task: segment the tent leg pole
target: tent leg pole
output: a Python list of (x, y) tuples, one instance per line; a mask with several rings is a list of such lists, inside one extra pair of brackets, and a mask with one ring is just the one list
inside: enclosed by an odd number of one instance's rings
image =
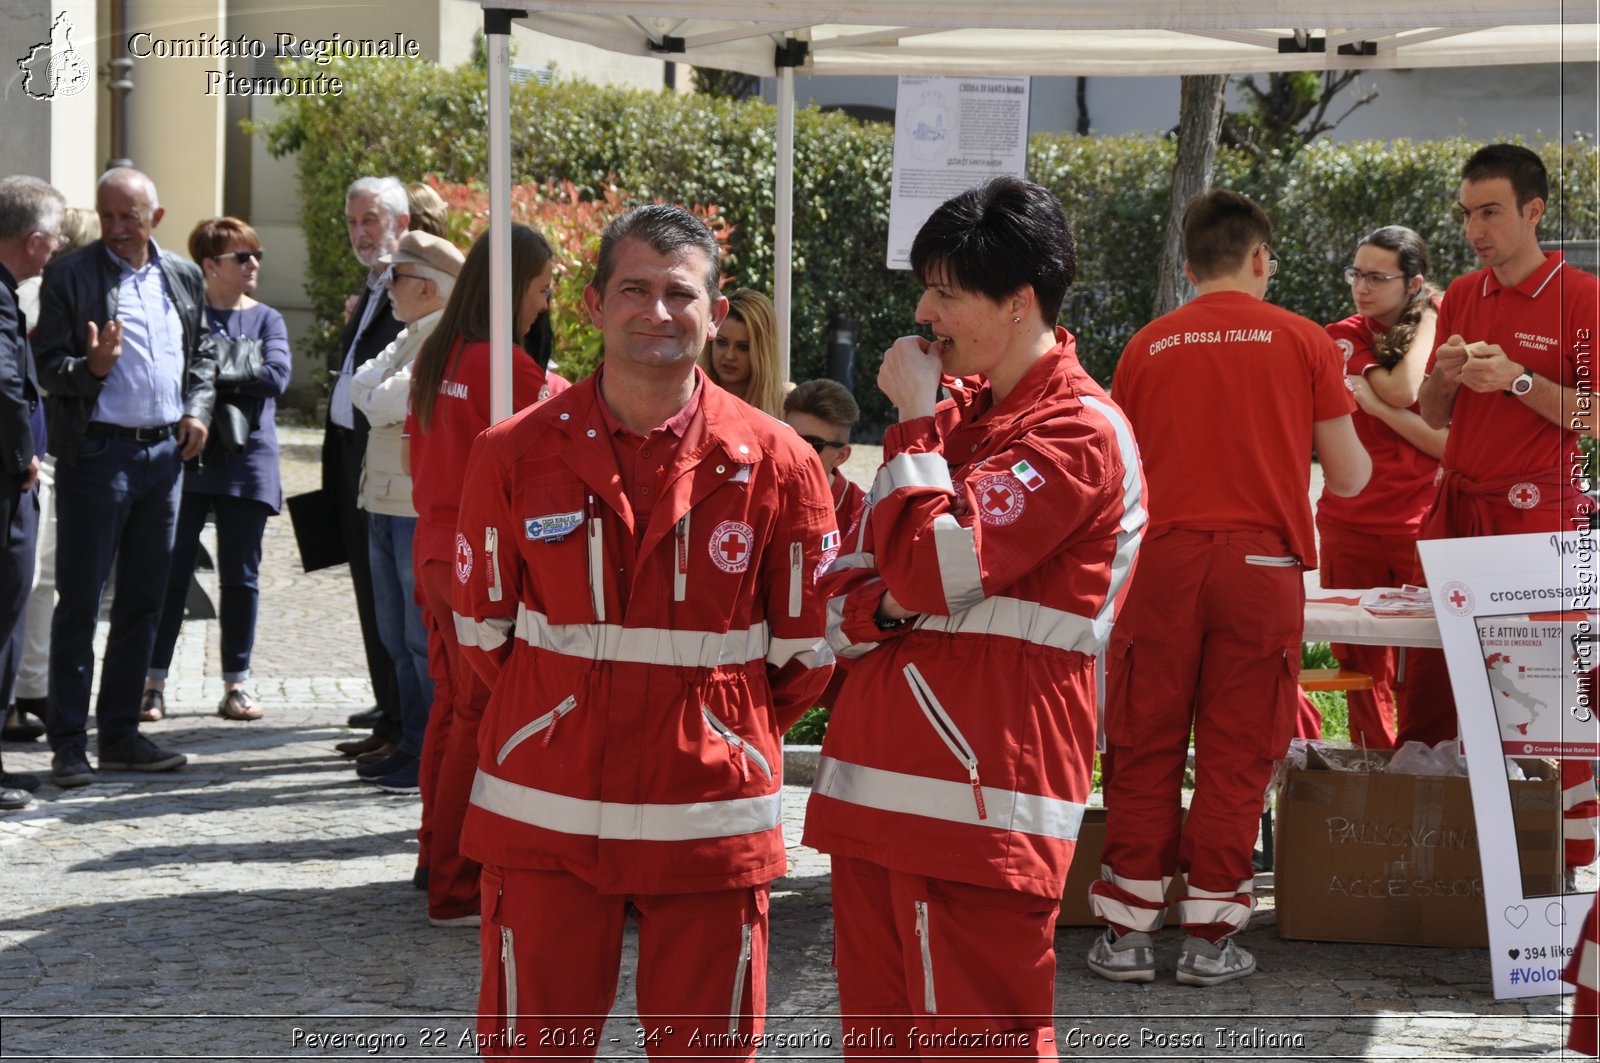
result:
[(794, 66), (781, 66), (778, 70), (778, 115), (777, 122), (774, 255), (775, 263), (774, 296), (777, 325), (781, 381), (791, 380), (791, 338), (794, 130), (795, 115)]
[(518, 12), (502, 9), (484, 10), (485, 45), (488, 64), (488, 170), (489, 195), (491, 364), (490, 381), (490, 418), (492, 424), (508, 418), (512, 412), (511, 361), (513, 314), (511, 294), (511, 190), (509, 96), (510, 92), (510, 38), (512, 18)]

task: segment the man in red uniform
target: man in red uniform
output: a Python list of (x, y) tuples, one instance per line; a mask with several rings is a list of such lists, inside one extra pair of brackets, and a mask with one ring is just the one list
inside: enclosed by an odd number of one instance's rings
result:
[(631, 910), (639, 926), (637, 1002), (651, 1056), (750, 1058), (764, 1028), (768, 889), (786, 867), (780, 819), (781, 735), (826, 686), (832, 660), (813, 576), (835, 531), (828, 489), (814, 453), (792, 431), (712, 385), (694, 363), (725, 314), (716, 241), (701, 221), (680, 208), (654, 204), (631, 211), (607, 227), (586, 304), (605, 341), (605, 362), (595, 376), (484, 433), (473, 450), (462, 492), (456, 602), (458, 634), (493, 692), (480, 729), (480, 762), (461, 847), (484, 864), (479, 1028), (497, 1055), (593, 1055), (615, 994), (624, 924)]
[[(884, 460), (857, 534), (827, 576), (830, 643), (852, 663), (827, 731), (806, 821), (805, 842), (832, 855), (835, 959), (848, 1057), (1058, 1058), (1051, 1025), (1055, 980), (1054, 927), (1090, 784), (1095, 722), (1095, 664), (1131, 574), (1144, 521), (1143, 482), (1130, 426), (1076, 359), (1074, 337), (1055, 323), (1077, 265), (1072, 234), (1059, 203), (1047, 189), (1014, 178), (999, 178), (947, 201), (927, 220), (912, 244), (912, 266), (925, 288), (916, 316), (936, 338), (903, 337), (886, 353), (878, 381), (900, 416), (885, 436)], [(941, 379), (954, 398), (938, 402)]]
[[(1588, 529), (1594, 507), (1577, 482), (1583, 478), (1579, 436), (1596, 433), (1592, 405), (1595, 331), (1600, 325), (1600, 279), (1565, 264), (1561, 253), (1541, 250), (1536, 231), (1545, 211), (1549, 182), (1538, 154), (1519, 145), (1492, 144), (1477, 151), (1463, 167), (1459, 203), (1466, 236), (1484, 268), (1454, 280), (1446, 292), (1440, 313), (1435, 366), (1420, 390), (1421, 413), (1434, 427), (1450, 426), (1438, 496), (1421, 535), (1427, 539)], [(1442, 651), (1418, 651), (1401, 705), (1397, 745), (1413, 739), (1432, 745), (1459, 733), (1454, 700)], [(1564, 760), (1562, 773), (1568, 867), (1589, 864), (1595, 857), (1595, 781), (1590, 763)], [(1588, 393), (1580, 402), (1579, 381)]]
[[(1232, 940), (1253, 910), (1252, 852), (1271, 765), (1286, 752), (1294, 721), (1303, 624), (1303, 569), (1317, 566), (1308, 490), (1310, 457), (1315, 447), (1329, 491), (1347, 497), (1365, 486), (1371, 465), (1355, 434), (1340, 354), (1320, 326), (1262, 301), (1275, 268), (1269, 220), (1255, 202), (1219, 189), (1190, 200), (1184, 216), (1185, 269), (1200, 293), (1191, 303), (1147, 325), (1128, 343), (1114, 375), (1113, 394), (1133, 425), (1150, 485), (1151, 522), (1141, 561), (1108, 650), (1103, 777), (1108, 818), (1101, 879), (1091, 886), (1091, 908), (1109, 927), (1088, 955), (1089, 968), (1114, 981), (1152, 981), (1156, 970), (1151, 934), (1163, 923), (1169, 879), (1180, 870), (1188, 882), (1177, 908), (1188, 936), (1176, 967), (1179, 982), (1209, 986), (1254, 973), (1255, 960)], [(1196, 786), (1186, 821), (1179, 798), (1191, 731), (1194, 735)]]

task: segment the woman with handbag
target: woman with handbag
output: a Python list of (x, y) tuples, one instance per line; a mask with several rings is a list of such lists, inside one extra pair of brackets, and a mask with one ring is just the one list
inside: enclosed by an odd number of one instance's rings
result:
[(141, 720), (158, 721), (165, 714), (164, 685), (182, 620), (202, 529), (208, 517), (214, 514), (217, 531), (216, 567), (221, 598), (219, 612), (224, 693), (217, 714), (229, 720), (258, 720), (264, 713), (245, 688), (256, 626), (258, 594), (257, 581), (266, 519), (282, 506), (274, 403), (288, 385), (293, 367), (285, 324), (279, 312), (249, 297), (258, 284), (262, 250), (254, 228), (237, 218), (223, 217), (201, 222), (189, 236), (189, 254), (201, 266), (206, 281), (208, 337), (218, 362), (217, 398), (208, 446), (185, 470), (166, 598), (141, 705)]

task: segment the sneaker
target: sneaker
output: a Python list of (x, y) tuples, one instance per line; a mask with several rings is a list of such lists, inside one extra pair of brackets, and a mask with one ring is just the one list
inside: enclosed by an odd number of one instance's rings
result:
[(0, 770), (0, 788), (11, 789), (19, 789), (31, 792), (38, 790), (41, 784), (39, 777), (30, 773), (17, 773)]
[(411, 763), (394, 772), (372, 780), (379, 790), (390, 793), (403, 794), (420, 794), (419, 768), (421, 764), (413, 757)]
[(418, 758), (397, 749), (382, 759), (369, 762), (358, 761), (356, 772), (360, 778), (370, 781), (397, 772), (409, 765), (419, 764)]
[(142, 734), (137, 734), (120, 745), (102, 747), (99, 760), (100, 770), (159, 772), (173, 770), (187, 763), (187, 755), (160, 748)]
[(57, 751), (52, 757), (51, 779), (61, 788), (72, 788), (84, 786), (94, 781), (95, 771), (90, 765), (84, 750), (76, 747), (71, 747)]
[(1201, 986), (1213, 986), (1251, 975), (1256, 971), (1256, 963), (1252, 955), (1237, 945), (1230, 936), (1218, 946), (1204, 939), (1191, 936), (1186, 939), (1177, 966), (1176, 979), (1181, 984)]
[(33, 796), (29, 791), (18, 788), (0, 788), (0, 810), (7, 811), (24, 809), (33, 802)]
[(472, 913), (472, 914), (453, 917), (438, 917), (428, 916), (428, 922), (435, 927), (481, 927), (481, 913)]
[(1096, 940), (1085, 961), (1092, 971), (1109, 980), (1123, 982), (1153, 982), (1156, 972), (1152, 939), (1148, 933), (1133, 931), (1116, 938), (1112, 929), (1108, 927), (1103, 935)]

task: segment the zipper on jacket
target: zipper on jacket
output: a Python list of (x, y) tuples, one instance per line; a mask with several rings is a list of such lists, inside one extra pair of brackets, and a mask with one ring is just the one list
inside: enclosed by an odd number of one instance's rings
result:
[(508, 1042), (515, 1043), (517, 1020), (517, 981), (513, 931), (508, 927), (500, 927), (502, 976), (505, 988), (506, 1002), (506, 1026), (508, 1037)]
[(920, 940), (920, 950), (924, 983), (924, 1011), (929, 1014), (937, 1014), (937, 1008), (931, 947), (928, 905), (927, 901), (915, 901), (916, 919), (916, 934)]
[(738, 1035), (744, 992), (744, 983), (751, 960), (753, 951), (752, 924), (746, 923), (741, 927), (741, 945), (735, 972), (729, 1016), (728, 1033), (731, 1039)]
[(711, 712), (708, 705), (702, 704), (702, 710), (704, 719), (714, 732), (731, 747), (736, 765), (739, 769), (742, 779), (748, 780), (749, 772), (749, 763), (753, 762), (760, 771), (770, 780), (773, 776), (769, 762), (753, 745), (726, 725)]
[(485, 548), (488, 572), (488, 597), (491, 602), (498, 602), (502, 600), (502, 588), (498, 564), (498, 529), (493, 526), (487, 526), (485, 530)]
[(940, 704), (914, 663), (907, 663), (903, 670), (913, 696), (943, 742), (968, 771), (979, 820), (987, 819), (986, 806), (982, 791), (976, 755), (962, 733)]
[(801, 615), (803, 580), (803, 544), (799, 542), (792, 542), (790, 548), (789, 617), (795, 618)]
[(560, 719), (573, 710), (577, 704), (575, 695), (570, 695), (553, 709), (521, 727), (509, 737), (498, 752), (496, 763), (503, 764), (513, 750), (524, 741), (541, 730), (546, 731), (542, 744), (547, 747), (552, 739), (556, 726)]
[(588, 508), (590, 515), (588, 521), (588, 556), (592, 603), (596, 621), (601, 623), (605, 622), (605, 593), (606, 575), (604, 566), (603, 529), (601, 517), (594, 515), (595, 499), (592, 495), (588, 497)]
[(690, 525), (690, 513), (686, 512), (676, 525), (676, 561), (674, 579), (674, 601), (683, 603), (686, 599), (689, 552), (688, 540)]

